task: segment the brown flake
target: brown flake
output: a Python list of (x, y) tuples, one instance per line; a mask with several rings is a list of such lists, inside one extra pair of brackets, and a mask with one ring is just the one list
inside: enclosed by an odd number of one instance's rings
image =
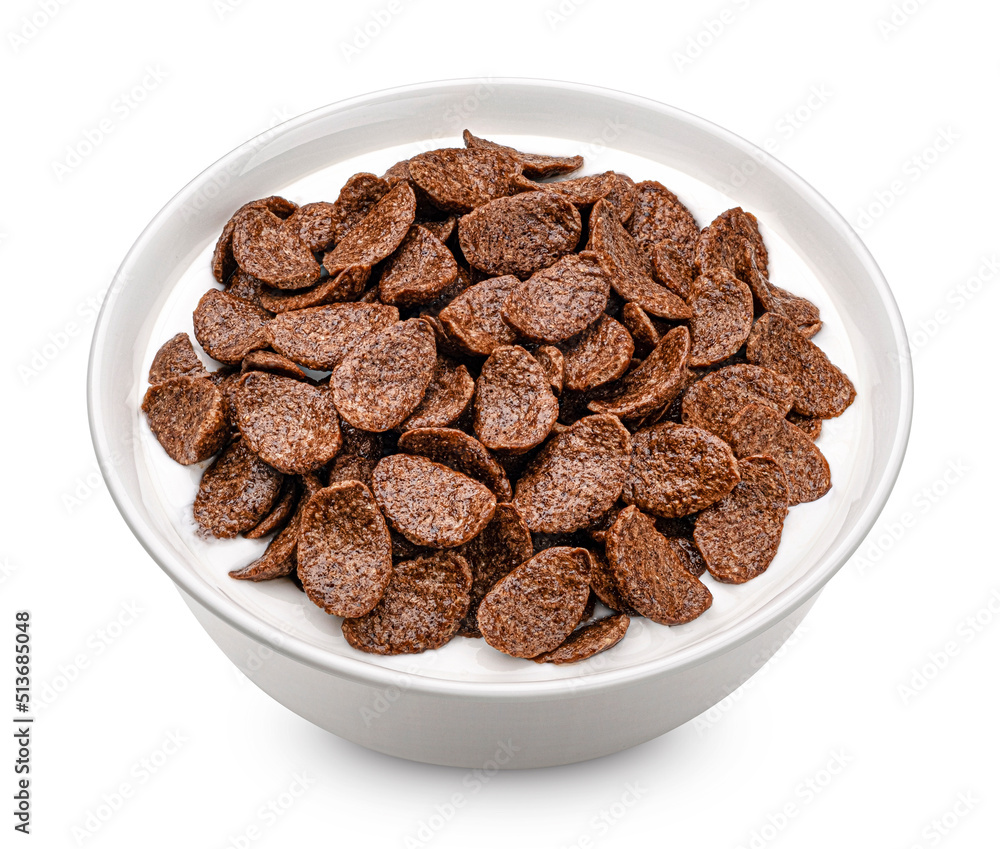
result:
[(824, 419), (838, 417), (855, 400), (856, 392), (851, 380), (836, 366), (832, 364), (824, 352), (800, 333), (789, 319), (773, 313), (766, 313), (755, 322), (747, 343), (747, 360), (786, 375), (795, 383), (793, 410), (804, 415)]
[(469, 607), (469, 591), (472, 581), (470, 567), (463, 557), (451, 552), (437, 552), (432, 555), (398, 563), (393, 569), (391, 578), (381, 598), (372, 610), (363, 616), (345, 619), (342, 626), (344, 637), (351, 646), (362, 651), (382, 655), (412, 654), (438, 648), (446, 644), (456, 632)]
[(383, 458), (377, 465), (372, 477), (373, 490), (377, 503), (392, 527), (414, 544), (434, 548), (451, 548), (467, 542), (481, 532), (493, 516), (496, 505), (496, 498), (486, 486), (448, 467), (419, 456), (396, 454)]
[(353, 301), (363, 292), (369, 278), (371, 269), (367, 266), (351, 266), (335, 274), (322, 279), (315, 286), (308, 289), (291, 291), (272, 289), (264, 289), (259, 296), (259, 305), (274, 313), (280, 313), (340, 302)]
[(439, 317), (448, 334), (468, 353), (481, 356), (489, 356), (498, 345), (509, 345), (516, 340), (518, 334), (501, 318), (501, 309), (506, 298), (520, 281), (514, 276), (508, 275), (486, 279), (468, 288), (440, 312)]
[(622, 499), (628, 504), (634, 504), (645, 512), (664, 517), (679, 517), (702, 510), (724, 497), (739, 481), (736, 461), (730, 448), (722, 439), (700, 428), (667, 422), (633, 433), (631, 461), (622, 492)]
[(565, 370), (565, 359), (561, 350), (551, 345), (542, 345), (532, 354), (542, 367), (554, 394), (560, 395), (563, 387)]
[(703, 377), (686, 390), (683, 396), (682, 415), (684, 424), (697, 426), (725, 438), (731, 421), (749, 404), (756, 403), (772, 407), (783, 415), (787, 414), (791, 408), (794, 385), (790, 378), (766, 368), (748, 364), (738, 364), (724, 367)]
[(567, 664), (581, 661), (594, 656), (613, 647), (624, 638), (630, 623), (628, 615), (619, 613), (598, 620), (573, 631), (569, 637), (555, 649), (536, 656), (532, 660), (541, 663)]
[(233, 233), (233, 255), (240, 269), (266, 283), (281, 289), (297, 289), (310, 285), (320, 278), (321, 268), (309, 248), (299, 237), (294, 228), (286, 228), (284, 221), (266, 209), (255, 209), (249, 211), (240, 218)]
[(150, 386), (145, 393), (141, 406), (151, 430), (168, 455), (181, 465), (190, 465), (205, 460), (221, 449), (229, 436), (229, 425), (223, 393), (208, 377), (192, 376), (179, 376), (169, 378)]
[(633, 340), (637, 352), (644, 356), (656, 347), (661, 337), (659, 331), (650, 318), (638, 305), (628, 301), (622, 308), (622, 322)]
[(579, 420), (565, 431), (551, 437), (520, 478), (516, 486), (513, 503), (533, 532), (566, 533), (586, 528), (614, 505), (622, 491), (629, 463), (631, 444), (628, 432), (616, 417), (608, 415), (592, 415)]
[(292, 232), (314, 253), (322, 252), (328, 248), (336, 237), (335, 221), (336, 207), (332, 203), (321, 201), (302, 205), (289, 216), (284, 225), (285, 229)]
[(331, 276), (351, 266), (374, 266), (394, 252), (403, 240), (414, 221), (416, 212), (416, 198), (408, 182), (400, 182), (381, 198), (370, 210), (363, 219), (350, 229), (336, 244), (333, 250), (323, 255), (323, 264)]
[(537, 271), (527, 280), (516, 285), (503, 303), (502, 319), (530, 340), (552, 343), (562, 341), (583, 331), (601, 315), (606, 307), (610, 288), (609, 282), (593, 254), (583, 253), (564, 256), (547, 268)]
[(230, 538), (257, 525), (270, 510), (280, 493), (283, 475), (258, 457), (241, 438), (229, 444), (203, 474), (193, 508), (194, 518), (201, 528), (217, 538)]
[(657, 181), (646, 181), (636, 184), (636, 196), (635, 207), (628, 227), (640, 251), (649, 254), (657, 244), (667, 240), (691, 263), (694, 258), (694, 251), (700, 231), (693, 215), (674, 193)]
[(368, 432), (354, 427), (342, 420), (339, 425), (342, 438), (341, 449), (333, 459), (328, 479), (328, 484), (351, 480), (356, 480), (370, 487), (372, 474), (383, 453), (384, 444), (382, 434)]
[(474, 149), (488, 149), (500, 151), (511, 157), (519, 164), (524, 175), (532, 179), (537, 179), (565, 174), (579, 169), (583, 164), (583, 156), (554, 156), (521, 152), (514, 148), (476, 137), (467, 128), (463, 133), (463, 139), (467, 148)]
[(436, 207), (447, 212), (468, 212), (492, 200), (511, 195), (513, 178), (520, 173), (520, 166), (516, 159), (501, 150), (481, 148), (445, 148), (420, 154), (410, 159), (408, 165), (411, 179), (429, 198)]
[(523, 279), (550, 265), (577, 246), (582, 228), (579, 212), (569, 201), (550, 192), (532, 191), (487, 202), (461, 218), (458, 225), (459, 243), (464, 256), (473, 267), (492, 275), (514, 275)]
[(297, 364), (288, 358), (269, 350), (258, 350), (250, 353), (243, 359), (240, 371), (244, 373), (250, 371), (264, 371), (299, 380), (308, 381), (309, 379)]
[(475, 390), (475, 382), (464, 365), (460, 365), (446, 357), (438, 356), (433, 375), (422, 399), (414, 411), (399, 427), (403, 430), (410, 430), (418, 428), (444, 428), (456, 422), (469, 407)]
[(613, 581), (625, 601), (641, 614), (660, 624), (669, 625), (683, 624), (700, 616), (712, 604), (712, 596), (707, 587), (685, 569), (667, 541), (656, 529), (653, 520), (633, 505), (621, 511), (607, 535), (606, 550)]
[(788, 507), (788, 491), (781, 467), (770, 456), (749, 456), (739, 462), (741, 481), (726, 497), (700, 514), (695, 522), (694, 541), (703, 556), (709, 572), (716, 580), (727, 583), (744, 583), (765, 571), (777, 552)]
[(269, 343), (267, 325), (271, 318), (269, 312), (248, 302), (217, 289), (210, 289), (200, 300), (193, 314), (193, 326), (196, 339), (210, 356), (223, 363), (237, 365), (251, 351), (267, 347)]
[(314, 386), (302, 381), (266, 372), (251, 371), (245, 374), (235, 394), (235, 410), (236, 422), (249, 447), (266, 462), (284, 473), (303, 473), (317, 469), (329, 461), (339, 450), (341, 443), (337, 412), (327, 386)]
[(431, 303), (437, 298), (458, 278), (458, 267), (450, 250), (432, 234), (418, 225), (413, 225), (396, 251), (386, 263), (378, 285), (380, 299), (384, 303), (402, 306), (411, 306)]
[(600, 386), (621, 377), (629, 367), (634, 348), (632, 337), (622, 325), (609, 316), (604, 315), (577, 337), (563, 345), (565, 374), (564, 387), (576, 391), (583, 391)]
[(297, 546), (297, 574), (308, 597), (329, 614), (347, 617), (362, 616), (376, 606), (389, 583), (392, 573), (391, 545), (387, 526), (369, 489), (357, 480), (332, 484), (313, 495), (304, 508)]
[(753, 324), (753, 300), (749, 288), (734, 275), (724, 269), (713, 269), (699, 276), (694, 283), (689, 300), (692, 312), (689, 327), (692, 342), (688, 362), (691, 367), (708, 367), (721, 362), (736, 353), (745, 342)]
[(689, 351), (690, 339), (687, 327), (681, 326), (672, 329), (661, 339), (657, 346), (641, 364), (614, 384), (606, 396), (589, 402), (589, 409), (597, 413), (610, 413), (625, 419), (637, 418), (658, 410), (670, 402), (683, 390), (686, 380), (685, 365)]
[(488, 449), (522, 453), (541, 443), (549, 433), (558, 416), (559, 405), (550, 388), (544, 371), (537, 361), (524, 349), (518, 346), (500, 346), (495, 349), (484, 364), (476, 384), (476, 393), (473, 405), (473, 426), (477, 437)]
[(593, 208), (590, 219), (590, 235), (587, 248), (595, 253), (614, 290), (625, 300), (634, 302), (648, 313), (659, 317), (671, 319), (688, 319), (693, 314), (690, 308), (679, 296), (655, 282), (650, 275), (650, 263), (639, 251), (632, 238), (622, 225), (607, 200), (600, 200)]
[(516, 657), (530, 658), (556, 648), (569, 636), (582, 616), (589, 594), (589, 558), (584, 548), (554, 547), (541, 552), (517, 567), (495, 584), (480, 604), (477, 618), (479, 627), (487, 643), (498, 650)]
[(208, 373), (194, 349), (187, 333), (178, 333), (160, 347), (154, 357), (148, 373), (148, 383), (153, 384), (160, 383), (173, 377), (187, 376), (194, 377), (207, 377)]
[(220, 283), (225, 283), (237, 269), (237, 264), (233, 256), (233, 237), (236, 226), (251, 210), (268, 210), (280, 219), (285, 219), (297, 209), (297, 205), (279, 196), (271, 196), (266, 198), (250, 201), (239, 208), (225, 225), (214, 249), (212, 261), (212, 269), (215, 279)]
[(664, 241), (653, 246), (650, 254), (652, 274), (655, 280), (685, 300), (689, 300), (696, 275), (693, 267), (687, 257), (672, 243)]
[(830, 468), (824, 456), (806, 434), (771, 408), (757, 404), (750, 404), (734, 419), (730, 427), (728, 438), (736, 456), (740, 459), (755, 455), (771, 456), (781, 467), (786, 477), (789, 506), (818, 499), (829, 491), (831, 485)]
[(432, 378), (437, 360), (433, 328), (425, 321), (418, 318), (394, 324), (359, 341), (332, 374), (331, 382), (335, 403), (342, 417), (356, 427), (375, 432), (383, 432), (398, 426), (418, 407)]
[(460, 635), (473, 637), (481, 636), (477, 622), (478, 608), (483, 599), (496, 583), (533, 555), (531, 534), (516, 509), (510, 503), (498, 503), (493, 517), (488, 525), (475, 537), (455, 551), (465, 557), (471, 567), (473, 576), (469, 609), (459, 630)]
[(333, 370), (365, 340), (376, 334), (393, 326), (399, 321), (398, 308), (379, 304), (361, 304), (349, 303), (325, 305), (282, 313), (275, 317), (268, 328), (271, 346), (279, 353), (308, 368), (323, 370)]
[(512, 498), (512, 488), (503, 469), (482, 443), (460, 430), (443, 427), (427, 427), (403, 432), (398, 441), (399, 451), (424, 457), (437, 463), (444, 465), (485, 485), (493, 492), (497, 500), (507, 502)]

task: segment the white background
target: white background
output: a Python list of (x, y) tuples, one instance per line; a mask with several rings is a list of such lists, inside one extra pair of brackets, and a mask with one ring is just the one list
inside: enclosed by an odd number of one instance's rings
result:
[[(400, 0), (342, 5), (314, 0), (191, 0), (154, 5), (112, 0), (10, 0), (0, 14), (2, 335), (3, 457), (0, 632), (10, 643), (0, 677), (1, 717), (12, 709), (13, 611), (31, 609), (35, 692), (51, 694), (33, 729), (33, 835), (12, 833), (13, 747), (1, 747), (2, 845), (135, 847), (340, 845), (465, 847), (662, 845), (732, 847), (994, 847), (1000, 831), (996, 673), (1000, 642), (995, 433), (998, 287), (997, 178), (1000, 8), (986, 0), (810, 3), (793, 0), (694, 0), (681, 4), (596, 0), (476, 4), (463, 0)], [(122, 257), (145, 224), (180, 187), (217, 158), (274, 123), (347, 96), (424, 79), (502, 76), (566, 79), (626, 90), (684, 108), (764, 145), (821, 191), (861, 233), (891, 283), (910, 334), (916, 377), (916, 413), (907, 461), (883, 516), (857, 555), (832, 581), (791, 643), (739, 692), (697, 720), (646, 745), (596, 762), (471, 780), (469, 772), (399, 761), (343, 742), (291, 714), (243, 678), (201, 631), (167, 578), (133, 539), (101, 483), (86, 424), (84, 371), (98, 304)], [(366, 45), (355, 28), (388, 20)], [(86, 156), (70, 157), (89, 136), (100, 140)]]

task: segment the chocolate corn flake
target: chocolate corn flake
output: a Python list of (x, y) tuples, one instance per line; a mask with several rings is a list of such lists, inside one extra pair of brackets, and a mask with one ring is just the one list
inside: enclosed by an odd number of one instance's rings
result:
[(389, 191), (391, 187), (389, 181), (369, 173), (358, 173), (349, 178), (342, 188), (336, 201), (332, 205), (331, 215), (334, 244), (341, 242), (354, 227), (363, 221), (376, 205)]
[(298, 478), (301, 482), (293, 514), (281, 530), (274, 536), (261, 556), (246, 566), (229, 572), (229, 576), (235, 579), (261, 582), (294, 575), (297, 568), (297, 549), (301, 527), (302, 518), (305, 508), (312, 496), (322, 488), (322, 484), (316, 476), (308, 474)]
[(493, 492), (498, 501), (510, 501), (512, 494), (511, 485), (503, 469), (482, 443), (460, 430), (443, 427), (426, 427), (404, 432), (399, 438), (397, 446), (399, 451), (424, 457), (440, 464), (444, 465), (485, 485)]
[(659, 331), (650, 318), (637, 304), (629, 302), (622, 307), (622, 322), (633, 340), (635, 351), (644, 356), (648, 354), (658, 343), (661, 337)]
[(659, 243), (666, 241), (672, 245), (691, 263), (694, 258), (694, 251), (700, 232), (693, 215), (674, 193), (657, 181), (644, 181), (636, 184), (636, 198), (634, 211), (629, 223), (629, 230), (640, 250), (648, 253)]
[(237, 268), (226, 282), (224, 290), (227, 294), (268, 310), (274, 312), (262, 302), (267, 291), (281, 291), (271, 289), (266, 283), (241, 269)]
[(517, 567), (495, 584), (480, 604), (477, 616), (478, 626), (486, 642), (495, 649), (516, 657), (530, 658), (557, 648), (571, 633), (581, 618), (589, 596), (589, 557), (585, 549), (565, 547), (553, 547), (539, 553)]
[(451, 548), (468, 542), (485, 528), (495, 512), (496, 498), (485, 485), (448, 467), (421, 456), (396, 454), (381, 459), (372, 476), (373, 492), (380, 509), (394, 529), (416, 545), (434, 548)]
[(284, 226), (287, 230), (294, 232), (303, 243), (314, 253), (322, 252), (329, 247), (336, 237), (335, 224), (336, 207), (332, 203), (321, 201), (302, 205), (290, 215)]
[(768, 253), (760, 233), (756, 217), (738, 206), (722, 213), (701, 231), (695, 247), (694, 263), (699, 273), (703, 274), (715, 268), (721, 267), (740, 277), (744, 264), (744, 241), (750, 241), (759, 270), (766, 275), (768, 260)]
[(474, 136), (467, 128), (463, 133), (463, 139), (467, 148), (474, 149), (488, 149), (500, 151), (513, 158), (521, 167), (522, 173), (528, 178), (537, 179), (570, 173), (583, 166), (583, 157), (577, 155), (564, 157), (522, 152), (514, 148), (502, 145)]
[(690, 344), (690, 337), (686, 327), (674, 327), (665, 335), (645, 360), (621, 379), (602, 397), (589, 402), (588, 408), (596, 413), (610, 413), (624, 419), (637, 418), (658, 410), (670, 402), (684, 389), (687, 375), (685, 366)]
[(563, 344), (562, 349), (564, 356), (564, 388), (576, 391), (588, 390), (608, 383), (622, 376), (628, 368), (634, 351), (633, 339), (627, 330), (610, 316), (603, 315), (579, 336)]
[(236, 422), (249, 447), (269, 464), (286, 473), (305, 473), (319, 468), (335, 456), (341, 445), (337, 411), (327, 386), (314, 386), (302, 381), (266, 372), (251, 371), (244, 375), (235, 394), (235, 412)]
[(821, 349), (803, 336), (789, 319), (773, 313), (766, 313), (755, 322), (747, 342), (747, 359), (751, 362), (788, 376), (795, 384), (793, 409), (804, 415), (823, 419), (838, 417), (854, 400), (856, 392), (851, 380), (832, 363)]
[(787, 291), (771, 283), (766, 275), (757, 264), (756, 253), (753, 243), (749, 240), (743, 240), (740, 270), (740, 277), (746, 282), (763, 311), (782, 315), (789, 319), (806, 338), (813, 336), (822, 326), (819, 308), (807, 299)]
[(562, 341), (583, 331), (602, 314), (607, 304), (610, 285), (594, 255), (587, 253), (564, 256), (547, 268), (537, 271), (527, 280), (516, 285), (503, 303), (502, 318), (525, 337), (537, 341), (554, 343)]
[(237, 263), (233, 256), (233, 237), (237, 223), (252, 210), (263, 210), (271, 212), (280, 219), (287, 219), (297, 208), (296, 204), (277, 195), (248, 202), (238, 209), (225, 225), (213, 251), (212, 269), (215, 279), (220, 283), (225, 283), (237, 269)]
[(388, 529), (371, 493), (365, 485), (355, 480), (330, 485), (314, 494), (304, 508), (297, 544), (297, 573), (307, 596), (328, 613), (346, 617), (362, 616), (374, 608), (383, 594), (392, 576), (391, 546)]
[(351, 480), (359, 481), (370, 488), (372, 475), (376, 466), (383, 455), (384, 445), (383, 435), (359, 429), (342, 420), (339, 424), (342, 440), (341, 448), (332, 461), (327, 482), (331, 484)]
[(667, 422), (633, 433), (631, 459), (621, 496), (625, 503), (634, 504), (645, 512), (664, 517), (679, 517), (699, 511), (718, 501), (732, 490), (739, 480), (736, 460), (729, 446), (720, 438), (697, 427)]
[(430, 220), (422, 219), (415, 222), (442, 243), (447, 242), (451, 237), (457, 228), (458, 216), (452, 215), (442, 220)]
[(269, 350), (258, 350), (250, 353), (243, 359), (240, 370), (244, 373), (248, 371), (264, 371), (298, 380), (309, 381), (308, 377), (297, 364), (288, 358)]
[(652, 275), (655, 280), (685, 300), (689, 300), (696, 275), (694, 268), (685, 254), (671, 242), (664, 241), (653, 246), (650, 253), (650, 258)]
[[(629, 603), (625, 601), (614, 582), (609, 565), (605, 556), (598, 551), (590, 550), (590, 586), (600, 602), (616, 613), (624, 613), (630, 615), (638, 615)], [(617, 510), (614, 517), (617, 518)], [(601, 545), (603, 549), (603, 539)]]
[(481, 356), (489, 356), (498, 345), (511, 345), (517, 338), (517, 333), (502, 320), (501, 312), (504, 301), (520, 282), (517, 277), (508, 275), (486, 279), (473, 285), (458, 296), (440, 312), (439, 318), (448, 335), (468, 353)]
[(693, 577), (700, 578), (707, 569), (707, 565), (699, 549), (692, 539), (688, 537), (676, 537), (666, 536), (667, 541), (683, 566)]
[(616, 417), (608, 415), (593, 415), (579, 420), (562, 433), (552, 436), (526, 470), (516, 485), (513, 503), (533, 532), (567, 533), (587, 527), (613, 506), (621, 493), (628, 468), (631, 444), (628, 432)]
[(619, 208), (621, 204), (626, 203), (628, 184), (624, 183), (621, 175), (611, 171), (564, 180), (534, 184), (535, 189), (560, 194), (576, 206), (587, 207), (608, 196), (614, 191), (616, 195), (611, 199), (611, 205), (619, 214), (619, 219), (624, 223), (631, 213), (633, 207), (627, 206), (628, 213), (622, 218), (621, 214), (626, 210)]
[(660, 624), (675, 625), (689, 622), (704, 613), (712, 603), (712, 595), (708, 588), (686, 570), (665, 538), (658, 532), (652, 519), (633, 505), (621, 511), (606, 537), (606, 551), (612, 579), (623, 599), (639, 613)]
[(268, 327), (270, 343), (275, 351), (308, 368), (323, 370), (333, 370), (366, 339), (395, 325), (399, 318), (398, 308), (379, 304), (346, 303), (325, 305), (282, 313), (275, 317)]
[(299, 501), (302, 489), (298, 476), (289, 475), (285, 477), (280, 494), (268, 512), (257, 525), (241, 534), (247, 539), (260, 539), (284, 527), (295, 511)]
[(260, 293), (257, 300), (260, 306), (274, 313), (280, 313), (340, 302), (352, 301), (362, 294), (369, 278), (371, 269), (367, 266), (350, 266), (336, 274), (325, 277), (314, 286), (308, 289), (289, 291), (265, 288)]
[(625, 614), (619, 613), (598, 620), (575, 630), (564, 642), (554, 649), (533, 657), (534, 662), (561, 664), (578, 662), (594, 656), (613, 647), (624, 638), (630, 623), (630, 618)]
[(750, 404), (732, 421), (727, 438), (738, 458), (760, 455), (770, 456), (781, 466), (786, 478), (789, 506), (818, 499), (829, 491), (831, 484), (830, 468), (825, 457), (805, 433), (771, 408), (758, 404)]
[(806, 434), (809, 438), (815, 442), (819, 437), (821, 433), (823, 420), (819, 418), (804, 416), (800, 413), (791, 410), (786, 417), (788, 421), (796, 426)]
[(682, 404), (682, 417), (685, 424), (697, 426), (725, 438), (731, 421), (748, 405), (754, 403), (772, 407), (784, 416), (791, 410), (794, 386), (790, 378), (766, 368), (749, 364), (738, 364), (723, 367), (699, 379), (684, 392)]
[(410, 159), (408, 163), (410, 177), (438, 209), (448, 212), (469, 212), (492, 200), (511, 195), (513, 178), (521, 172), (521, 166), (514, 157), (501, 150), (485, 148), (445, 148), (420, 154)]
[(633, 239), (620, 222), (613, 209), (605, 198), (593, 207), (590, 219), (590, 237), (586, 247), (595, 253), (614, 290), (624, 299), (635, 303), (651, 315), (671, 319), (686, 319), (692, 316), (691, 308), (679, 297), (671, 291), (655, 282), (650, 275), (649, 261), (641, 255)]
[(557, 396), (561, 394), (564, 382), (565, 368), (565, 359), (561, 350), (551, 345), (542, 345), (532, 354), (542, 367), (553, 393)]
[(229, 437), (230, 427), (223, 393), (208, 377), (184, 375), (165, 379), (149, 387), (144, 396), (141, 407), (153, 434), (169, 456), (181, 465), (189, 465), (206, 460), (221, 449)]
[(288, 227), (284, 221), (266, 209), (255, 209), (249, 211), (238, 220), (233, 235), (233, 255), (240, 269), (266, 283), (281, 289), (296, 289), (308, 286), (319, 279), (322, 270), (309, 247), (299, 236), (295, 227)]
[(398, 426), (415, 411), (432, 379), (437, 360), (434, 333), (430, 325), (421, 319), (412, 319), (394, 324), (359, 341), (332, 374), (331, 385), (336, 406), (343, 418), (356, 427), (375, 432), (383, 432)]
[(323, 264), (330, 274), (334, 275), (351, 266), (374, 266), (392, 254), (403, 240), (414, 221), (416, 213), (416, 200), (413, 190), (407, 182), (400, 182), (375, 203), (365, 217), (352, 227), (336, 244), (334, 248), (323, 255)]
[(745, 342), (753, 324), (753, 300), (749, 288), (734, 275), (724, 269), (713, 269), (699, 276), (694, 283), (689, 300), (692, 311), (689, 327), (691, 336), (691, 346), (688, 361), (692, 367), (707, 367), (720, 363), (737, 352)]
[(515, 507), (508, 503), (498, 503), (492, 519), (479, 534), (456, 550), (468, 561), (472, 571), (472, 586), (470, 592), (470, 606), (458, 632), (462, 636), (476, 637), (481, 636), (477, 622), (478, 608), (483, 599), (496, 583), (518, 566), (533, 556), (533, 546), (530, 532)]
[(268, 347), (269, 341), (267, 326), (272, 317), (269, 312), (248, 302), (217, 289), (210, 289), (200, 300), (193, 314), (193, 325), (195, 337), (209, 356), (223, 363), (237, 365), (252, 351)]
[(397, 563), (383, 595), (371, 611), (359, 617), (344, 619), (342, 630), (347, 642), (355, 648), (370, 653), (384, 655), (412, 654), (438, 648), (446, 644), (456, 632), (469, 607), (469, 592), (472, 582), (470, 566), (463, 557), (452, 552), (437, 552), (432, 555)]
[(284, 476), (256, 455), (242, 438), (229, 444), (203, 474), (193, 508), (194, 519), (203, 530), (218, 538), (231, 538), (257, 525), (271, 509), (280, 493)]
[(743, 583), (759, 575), (767, 569), (776, 554), (788, 509), (788, 490), (784, 473), (778, 463), (769, 456), (750, 456), (739, 461), (740, 483), (724, 498), (698, 515), (695, 524), (694, 541), (703, 556), (709, 572), (716, 580), (727, 583)]
[(475, 268), (492, 275), (513, 275), (523, 279), (550, 265), (576, 247), (582, 230), (580, 215), (571, 202), (550, 192), (533, 191), (489, 201), (461, 218), (458, 225), (459, 243), (466, 260)]
[(437, 298), (458, 278), (457, 264), (450, 250), (436, 237), (419, 225), (413, 225), (392, 257), (387, 261), (378, 285), (380, 299), (384, 303), (402, 306), (411, 306), (431, 303)]
[(178, 333), (160, 347), (154, 357), (148, 373), (148, 383), (153, 384), (160, 383), (173, 377), (187, 376), (196, 377), (207, 377), (208, 373), (194, 349), (189, 337), (186, 333)]
[(446, 357), (438, 356), (432, 377), (422, 399), (414, 411), (399, 427), (404, 430), (410, 430), (418, 428), (444, 428), (455, 423), (468, 408), (472, 400), (475, 388), (475, 382), (464, 365), (460, 365)]
[(476, 382), (476, 393), (473, 405), (473, 427), (476, 435), (487, 448), (516, 453), (526, 451), (542, 442), (550, 431), (558, 416), (559, 405), (550, 388), (547, 376), (540, 365), (525, 349), (518, 346), (502, 346), (496, 348), (486, 361)]

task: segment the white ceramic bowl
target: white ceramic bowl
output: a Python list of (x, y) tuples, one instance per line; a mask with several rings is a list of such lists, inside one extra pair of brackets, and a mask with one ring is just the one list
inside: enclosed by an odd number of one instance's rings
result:
[[(847, 561), (874, 523), (890, 492), (902, 460), (911, 418), (912, 387), (904, 328), (889, 290), (875, 262), (847, 223), (809, 186), (774, 159), (737, 136), (682, 111), (634, 96), (580, 85), (526, 80), (468, 80), (419, 85), (354, 98), (298, 117), (248, 142), (200, 174), (171, 200), (142, 233), (121, 266), (95, 328), (87, 394), (93, 442), (111, 494), (133, 533), (176, 584), (202, 626), (235, 664), (272, 697), (323, 728), (381, 752), (433, 763), (465, 766), (538, 767), (588, 759), (636, 745), (684, 723), (729, 694), (763, 665), (793, 631), (827, 580)], [(464, 125), (483, 136), (555, 153), (584, 153), (588, 172), (615, 168), (640, 179), (659, 179), (675, 190), (703, 223), (736, 203), (758, 214), (772, 257), (772, 277), (780, 284), (817, 301), (826, 323), (816, 341), (851, 375), (859, 398), (844, 416), (825, 425), (819, 444), (831, 461), (835, 487), (824, 499), (792, 510), (778, 556), (766, 574), (739, 588), (711, 583), (716, 602), (707, 614), (687, 625), (670, 629), (637, 619), (620, 646), (574, 668), (507, 659), (480, 641), (456, 640), (437, 653), (388, 659), (363, 655), (345, 646), (337, 619), (324, 615), (285, 581), (261, 585), (231, 581), (225, 571), (256, 556), (256, 541), (203, 541), (192, 531), (190, 507), (200, 470), (174, 466), (152, 441), (138, 409), (152, 352), (170, 335), (190, 328), (190, 310), (212, 282), (206, 261), (220, 229), (235, 207), (252, 198), (281, 193), (301, 202), (331, 198), (354, 170), (384, 171), (396, 160), (433, 147), (459, 144)]]

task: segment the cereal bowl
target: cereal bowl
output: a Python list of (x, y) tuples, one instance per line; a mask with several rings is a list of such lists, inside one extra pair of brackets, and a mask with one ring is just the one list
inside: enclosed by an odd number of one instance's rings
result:
[[(409, 86), (343, 101), (288, 121), (234, 150), (181, 189), (141, 234), (116, 275), (95, 329), (87, 381), (92, 440), (111, 495), (134, 535), (176, 584), (198, 621), (237, 667), (273, 698), (320, 727), (372, 749), (409, 759), (453, 766), (523, 768), (575, 762), (619, 751), (674, 729), (723, 699), (757, 671), (794, 631), (822, 588), (860, 545), (886, 501), (903, 459), (912, 409), (912, 383), (904, 328), (885, 279), (855, 233), (822, 197), (780, 163), (742, 139), (688, 113), (632, 95), (580, 85), (528, 80), (465, 80)], [(289, 581), (254, 584), (230, 580), (226, 572), (260, 556), (261, 540), (207, 540), (197, 534), (189, 514), (203, 465), (173, 466), (152, 437), (139, 410), (152, 354), (173, 333), (191, 330), (191, 308), (213, 283), (208, 261), (218, 233), (235, 208), (251, 199), (279, 193), (297, 202), (332, 198), (352, 172), (382, 173), (395, 162), (431, 148), (459, 145), (466, 125), (478, 135), (543, 153), (584, 155), (586, 173), (615, 170), (666, 184), (690, 207), (702, 226), (729, 206), (741, 205), (759, 218), (776, 283), (812, 299), (822, 310), (824, 326), (816, 341), (854, 380), (858, 400), (843, 416), (826, 422), (819, 443), (833, 470), (833, 488), (824, 498), (791, 511), (777, 557), (765, 573), (744, 585), (711, 584), (716, 602), (694, 622), (670, 628), (637, 618), (620, 644), (579, 664), (556, 666), (507, 657), (478, 640), (456, 639), (440, 650), (394, 657), (364, 655), (345, 644), (339, 622), (314, 605)]]

